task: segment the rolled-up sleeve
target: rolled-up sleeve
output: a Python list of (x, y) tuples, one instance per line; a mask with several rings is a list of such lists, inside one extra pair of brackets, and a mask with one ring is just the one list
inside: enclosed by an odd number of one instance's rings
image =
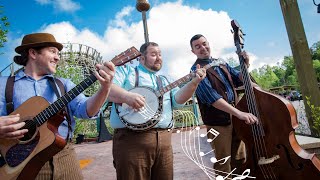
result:
[[(181, 104), (177, 103), (175, 99), (176, 98), (171, 98), (173, 108), (174, 107), (175, 108), (179, 108), (184, 106), (185, 104), (186, 103)], [(180, 88), (177, 87), (171, 90), (172, 96), (170, 97), (175, 97), (176, 94)]]
[(121, 87), (123, 86), (126, 80), (129, 73), (130, 72), (131, 72), (128, 66), (127, 67), (121, 66), (120, 67), (116, 67), (116, 69), (115, 74), (113, 79), (113, 83)]

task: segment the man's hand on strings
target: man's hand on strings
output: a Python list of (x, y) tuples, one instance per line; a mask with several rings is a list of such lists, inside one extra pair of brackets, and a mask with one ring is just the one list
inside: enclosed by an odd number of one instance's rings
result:
[(28, 131), (27, 129), (19, 129), (22, 128), (25, 124), (25, 122), (19, 122), (20, 118), (20, 115), (18, 114), (16, 115), (0, 116), (0, 138), (14, 139), (18, 139), (23, 137), (25, 133), (29, 132)]
[(126, 97), (125, 96), (126, 101), (125, 103), (127, 104), (136, 111), (139, 111), (144, 109), (145, 103), (145, 97), (137, 93), (127, 92)]
[(115, 73), (115, 65), (111, 62), (104, 62), (103, 65), (99, 64), (96, 65), (96, 67), (98, 70), (99, 71), (95, 73), (95, 75), (99, 81), (103, 89), (104, 88), (109, 88), (112, 83), (113, 78)]
[(244, 120), (246, 124), (251, 124), (258, 123), (258, 118), (254, 115), (250, 113), (244, 112), (240, 112), (240, 113), (237, 117), (242, 120)]

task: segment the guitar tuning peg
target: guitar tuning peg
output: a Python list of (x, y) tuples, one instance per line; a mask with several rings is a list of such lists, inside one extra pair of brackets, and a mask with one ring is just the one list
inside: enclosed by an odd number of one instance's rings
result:
[(133, 61), (130, 61), (130, 64), (133, 64)]
[(233, 35), (234, 32), (231, 28), (230, 30)]

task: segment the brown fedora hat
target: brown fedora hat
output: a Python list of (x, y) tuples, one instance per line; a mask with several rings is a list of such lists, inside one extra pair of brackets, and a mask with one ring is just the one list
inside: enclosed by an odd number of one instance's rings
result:
[(35, 33), (33, 34), (29, 34), (24, 36), (22, 41), (21, 45), (15, 48), (15, 50), (19, 55), (24, 50), (35, 47), (47, 47), (51, 46), (55, 47), (59, 49), (59, 51), (62, 50), (63, 46), (62, 44), (57, 42), (53, 35), (48, 33)]

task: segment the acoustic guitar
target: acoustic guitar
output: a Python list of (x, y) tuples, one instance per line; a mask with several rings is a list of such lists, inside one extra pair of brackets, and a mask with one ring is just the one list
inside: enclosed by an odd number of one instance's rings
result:
[[(64, 107), (82, 92), (96, 81), (98, 79), (92, 74), (68, 92), (51, 104), (42, 97), (36, 96), (29, 99), (22, 104), (13, 112), (9, 115), (20, 114), (20, 122), (24, 122), (27, 124), (21, 129), (28, 129), (28, 131), (22, 139), (0, 139), (0, 152), (6, 163), (0, 169), (0, 179), (6, 180), (21, 179), (35, 179), (42, 166), (56, 154), (64, 148), (67, 142), (63, 137), (59, 135), (58, 130), (59, 125), (65, 120), (63, 111)], [(134, 47), (132, 47), (115, 57), (110, 61), (117, 66), (120, 66), (140, 56), (142, 54)]]

